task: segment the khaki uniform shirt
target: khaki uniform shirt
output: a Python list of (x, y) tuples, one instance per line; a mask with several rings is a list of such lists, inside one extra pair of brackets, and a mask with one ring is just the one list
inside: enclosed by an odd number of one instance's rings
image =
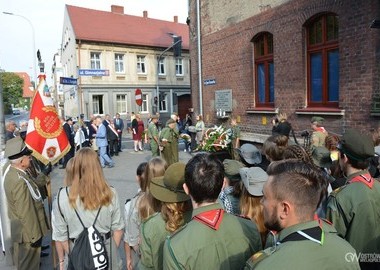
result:
[(311, 142), (311, 146), (317, 147), (321, 146), (325, 146), (325, 140), (328, 135), (328, 133), (327, 132), (315, 131), (312, 134)]
[(152, 153), (152, 157), (159, 156), (159, 154), (158, 143), (155, 141), (154, 136), (158, 141), (159, 133), (159, 132), (155, 123), (151, 122), (148, 127), (148, 137), (150, 141), (150, 145)]
[[(328, 200), (326, 217), (333, 223), (338, 233), (345, 239), (356, 249), (357, 253), (375, 253), (380, 254), (380, 184), (376, 179), (372, 189), (363, 183), (359, 182), (350, 183), (332, 192)], [(348, 182), (356, 176), (367, 173), (369, 171), (360, 171), (347, 177)]]
[(160, 140), (161, 142), (164, 147), (162, 153), (164, 158), (168, 165), (168, 166), (179, 161), (178, 146), (178, 140), (179, 136), (178, 132), (177, 132), (169, 127), (165, 127), (161, 132)]
[[(245, 266), (245, 261), (254, 253), (262, 249), (260, 235), (255, 224), (248, 220), (229, 214), (225, 212), (218, 230), (214, 230), (208, 226), (193, 219), (165, 241), (163, 263), (164, 269), (240, 269)], [(198, 208), (193, 210), (193, 217), (199, 214), (210, 210), (223, 208), (218, 203)]]
[[(278, 241), (276, 246), (264, 250), (253, 255), (247, 262), (245, 269), (278, 269), (287, 270), (306, 269), (325, 270), (336, 269), (359, 270), (360, 268), (358, 263), (350, 257), (355, 251), (350, 244), (338, 236), (335, 229), (325, 221), (321, 221), (322, 235), (317, 239), (310, 240), (308, 239), (282, 242), (285, 238), (294, 233), (301, 231), (305, 232), (308, 229), (319, 226), (318, 221), (312, 221), (295, 225), (282, 230), (278, 236)], [(313, 240), (321, 240), (320, 244)]]
[[(25, 172), (10, 166), (4, 180), (4, 190), (6, 195), (8, 206), (8, 214), (11, 224), (11, 237), (13, 242), (18, 243), (32, 243), (37, 241), (47, 233), (48, 227), (47, 221), (42, 200), (35, 200), (32, 196), (26, 182), (28, 182), (32, 188), (35, 194), (39, 194), (39, 190), (37, 185)], [(7, 166), (6, 166), (4, 171), (6, 171)]]

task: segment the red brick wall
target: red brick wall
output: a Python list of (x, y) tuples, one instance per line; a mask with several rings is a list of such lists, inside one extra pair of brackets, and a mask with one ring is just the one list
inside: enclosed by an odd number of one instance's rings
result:
[[(216, 79), (216, 85), (208, 86), (203, 85), (203, 108), (204, 116), (209, 115), (210, 122), (217, 123), (213, 102), (215, 98), (215, 90), (232, 89), (234, 109), (232, 114), (240, 116), (242, 121), (241, 126), (244, 131), (264, 133), (270, 133), (271, 125), (262, 125), (262, 117), (267, 117), (268, 123), (273, 115), (267, 114), (248, 114), (246, 109), (254, 107), (253, 45), (251, 41), (254, 36), (260, 32), (267, 31), (273, 34), (274, 41), (275, 91), (275, 107), (287, 113), (292, 124), (296, 131), (300, 131), (310, 128), (310, 121), (311, 115), (304, 115), (296, 114), (296, 110), (306, 108), (307, 88), (306, 74), (307, 66), (305, 48), (305, 30), (303, 26), (314, 15), (325, 12), (333, 12), (339, 16), (340, 87), (339, 93), (340, 97), (339, 104), (340, 109), (344, 110), (344, 115), (321, 115), (326, 119), (325, 127), (329, 130), (340, 134), (350, 127), (366, 129), (377, 126), (380, 119), (370, 115), (373, 98), (380, 93), (379, 71), (380, 67), (380, 29), (369, 29), (370, 24), (379, 14), (380, 5), (378, 0), (341, 0), (336, 1), (314, 0), (293, 0), (278, 7), (273, 8), (232, 26), (211, 34), (202, 33), (202, 71), (203, 79)], [(190, 4), (190, 46), (192, 93), (192, 98), (195, 111), (199, 111), (197, 51), (196, 28), (196, 1), (192, 0)], [(202, 21), (212, 21), (205, 12), (202, 12)], [(203, 7), (218, 1), (201, 1)], [(208, 31), (207, 25), (202, 25), (202, 30)]]

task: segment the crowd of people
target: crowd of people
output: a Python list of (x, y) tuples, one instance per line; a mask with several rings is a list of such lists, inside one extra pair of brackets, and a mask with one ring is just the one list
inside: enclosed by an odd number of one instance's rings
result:
[[(370, 135), (349, 128), (342, 136), (330, 133), (323, 127), (323, 117), (311, 118), (311, 131), (307, 144), (301, 145), (289, 139), (293, 128), (282, 112), (273, 122), (272, 135), (259, 147), (249, 143), (242, 143), (236, 117), (230, 119), (233, 132), (231, 159), (219, 160), (214, 154), (198, 152), (185, 164), (179, 161), (178, 140), (187, 129), (179, 124), (178, 115), (173, 114), (162, 129), (157, 126), (160, 117), (152, 115), (146, 129), (139, 115), (132, 119), (130, 127), (136, 153), (142, 149), (142, 142), (150, 144), (152, 158), (136, 167), (136, 178), (139, 188), (135, 196), (126, 202), (124, 209), (120, 208), (118, 193), (108, 184), (103, 168), (115, 166), (112, 157), (122, 150), (118, 140), (110, 142), (109, 132), (120, 135), (120, 115), (114, 118), (97, 116), (91, 119), (87, 136), (80, 123), (75, 128), (79, 139), (72, 138), (74, 153), (63, 165), (65, 169), (65, 181), (53, 203), (52, 218), (52, 237), (56, 244), (59, 269), (67, 269), (70, 262), (69, 255), (84, 227), (94, 225), (103, 237), (112, 269), (122, 269), (122, 261), (117, 248), (124, 247), (127, 269), (357, 269), (380, 269), (380, 185), (379, 180), (380, 130), (373, 130)], [(41, 240), (47, 230), (45, 217), (41, 208), (43, 199), (40, 191), (52, 167), (44, 168), (38, 176), (32, 177), (27, 174), (31, 152), (17, 136), (7, 142), (5, 155), (10, 161), (4, 185), (9, 206), (10, 218), (17, 229), (11, 231), (19, 269), (39, 269), (29, 267), (38, 264), (41, 250)], [(198, 116), (193, 132), (198, 143), (205, 128), (202, 116)], [(33, 226), (23, 226), (25, 220), (32, 220)], [(71, 125), (71, 118), (62, 126)]]

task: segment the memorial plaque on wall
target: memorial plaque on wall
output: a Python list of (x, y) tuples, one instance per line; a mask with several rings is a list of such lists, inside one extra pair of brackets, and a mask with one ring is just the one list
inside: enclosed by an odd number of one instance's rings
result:
[(226, 111), (227, 112), (231, 112), (232, 110), (232, 90), (230, 89), (226, 89), (228, 90), (219, 90), (215, 91), (215, 109), (218, 110)]

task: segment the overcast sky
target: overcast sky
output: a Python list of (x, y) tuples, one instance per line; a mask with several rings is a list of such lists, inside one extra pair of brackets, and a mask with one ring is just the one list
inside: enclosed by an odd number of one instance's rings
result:
[(148, 17), (172, 21), (174, 15), (178, 15), (180, 23), (185, 23), (188, 10), (188, 0), (10, 0), (0, 0), (0, 68), (6, 71), (13, 71), (26, 72), (33, 77), (33, 46), (32, 29), (29, 23), (23, 18), (3, 14), (4, 11), (24, 16), (31, 21), (35, 30), (35, 38), (36, 50), (40, 50), (43, 62), (45, 62), (45, 71), (50, 85), (51, 69), (54, 54), (59, 50), (61, 41), (63, 23), (64, 7), (66, 4), (100, 10), (109, 11), (112, 4), (124, 6), (124, 11), (126, 14), (142, 16), (144, 10), (148, 10)]

